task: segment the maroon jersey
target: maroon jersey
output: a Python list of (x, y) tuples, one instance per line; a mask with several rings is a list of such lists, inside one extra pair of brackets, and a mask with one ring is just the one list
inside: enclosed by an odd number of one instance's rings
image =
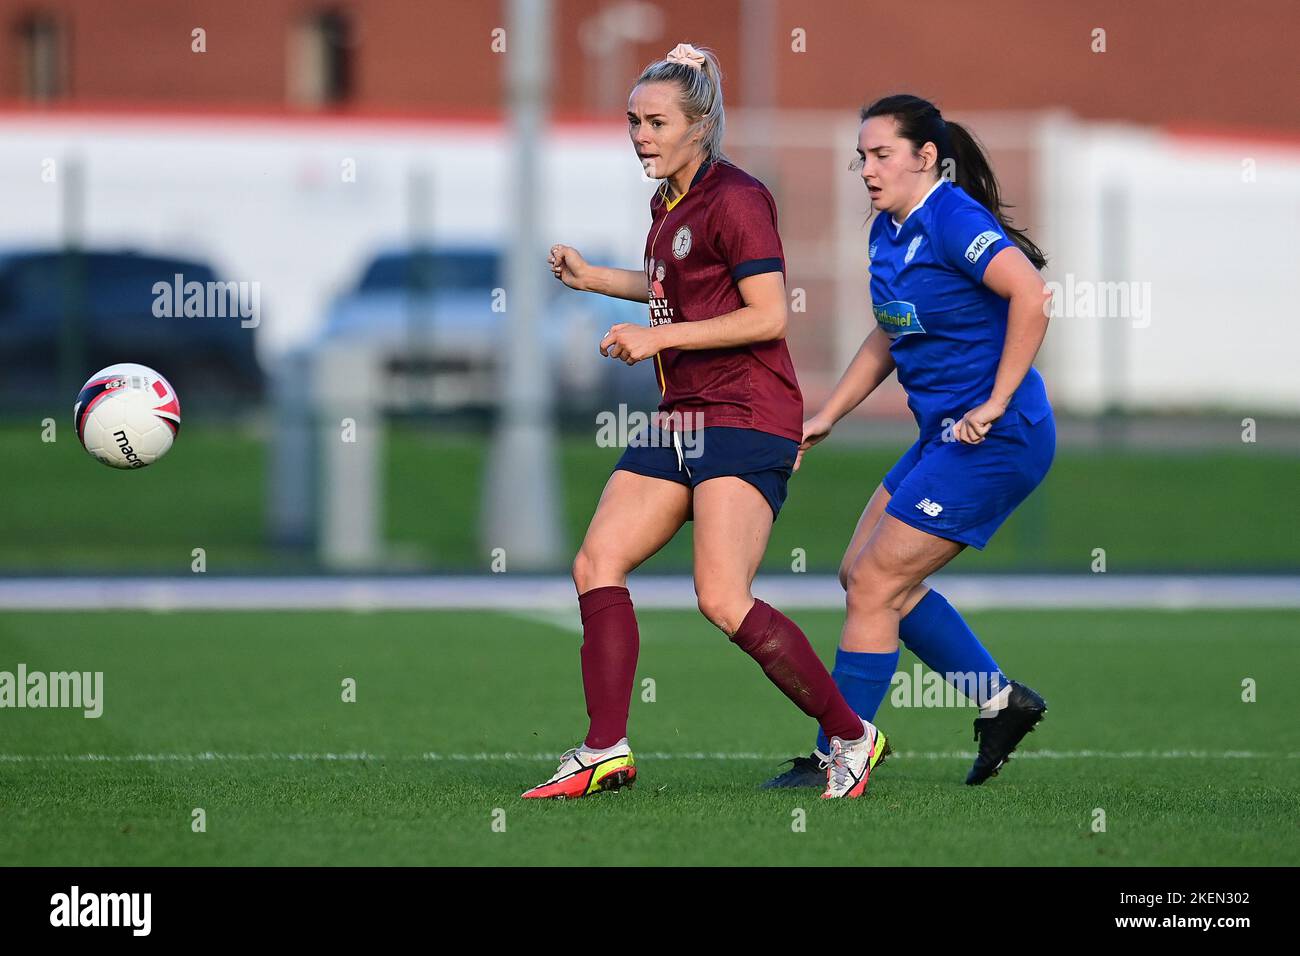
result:
[[(727, 162), (706, 162), (698, 171), (685, 195), (669, 204), (660, 189), (651, 200), (652, 225), (647, 240), (645, 258), (651, 326), (708, 319), (744, 308), (737, 281), (763, 272), (785, 272), (783, 252), (778, 232), (775, 202), (763, 183)], [(698, 350), (663, 349), (654, 359), (662, 399), (659, 411), (682, 416), (681, 424), (749, 428), (801, 441), (804, 404), (784, 338), (730, 348)]]

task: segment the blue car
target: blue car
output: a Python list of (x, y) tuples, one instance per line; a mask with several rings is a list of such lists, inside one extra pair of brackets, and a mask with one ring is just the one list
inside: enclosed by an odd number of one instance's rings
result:
[(255, 327), (235, 316), (159, 316), (157, 283), (173, 287), (179, 274), (184, 282), (215, 283), (219, 280), (211, 266), (197, 261), (131, 251), (31, 249), (0, 253), (0, 350), (6, 374), (0, 378), (0, 403), (9, 410), (71, 402), (85, 377), (108, 364), (130, 361), (156, 368), (174, 384), (183, 398), (207, 395), (228, 404), (255, 401), (262, 393), (265, 378), (255, 355)]

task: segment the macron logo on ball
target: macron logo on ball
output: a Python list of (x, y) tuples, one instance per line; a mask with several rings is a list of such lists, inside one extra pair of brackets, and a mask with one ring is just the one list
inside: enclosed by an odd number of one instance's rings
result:
[(967, 260), (972, 263), (977, 262), (987, 248), (1003, 237), (998, 232), (987, 230), (978, 235), (967, 248), (964, 255)]

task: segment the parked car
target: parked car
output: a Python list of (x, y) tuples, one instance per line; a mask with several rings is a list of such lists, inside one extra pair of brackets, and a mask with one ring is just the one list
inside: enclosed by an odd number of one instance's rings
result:
[(126, 250), (29, 250), (0, 251), (0, 350), (6, 375), (0, 378), (0, 404), (12, 410), (76, 398), (64, 393), (99, 368), (126, 360), (150, 366), (165, 374), (184, 398), (206, 395), (237, 401), (255, 400), (261, 394), (265, 379), (254, 352), (257, 316), (245, 322), (238, 316), (159, 316), (157, 283), (173, 288), (181, 275), (181, 285), (196, 281), (205, 289), (218, 278), (212, 267), (203, 262)]
[[(355, 287), (332, 303), (319, 341), (359, 341), (391, 348), (395, 357), (417, 357), (426, 372), (446, 378), (449, 387), (434, 390), (440, 407), (472, 408), (493, 406), (499, 392), (499, 373), (507, 334), (509, 298), (502, 300), (504, 258), (495, 247), (403, 247), (381, 251), (365, 266)], [(587, 411), (623, 401), (648, 409), (658, 400), (652, 376), (646, 369), (631, 368), (600, 355), (597, 347), (603, 332), (616, 322), (643, 320), (645, 307), (577, 293), (562, 286), (544, 272), (541, 333), (542, 358), (553, 383), (555, 400), (562, 410)]]

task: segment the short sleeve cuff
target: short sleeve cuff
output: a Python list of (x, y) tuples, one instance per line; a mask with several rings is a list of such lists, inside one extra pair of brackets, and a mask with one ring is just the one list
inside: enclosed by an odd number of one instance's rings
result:
[(989, 247), (981, 257), (980, 261), (976, 266), (976, 280), (982, 282), (983, 276), (992, 260), (1004, 249), (1014, 247), (1015, 243), (1008, 238), (1001, 238)]
[(766, 258), (749, 260), (741, 263), (734, 267), (731, 273), (733, 280), (738, 281), (756, 275), (771, 272), (783, 272), (783, 260), (779, 257)]

